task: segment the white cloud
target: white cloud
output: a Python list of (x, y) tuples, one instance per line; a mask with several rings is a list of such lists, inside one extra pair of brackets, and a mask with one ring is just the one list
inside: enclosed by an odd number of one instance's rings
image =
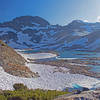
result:
[(90, 22), (88, 20), (84, 20), (84, 22)]
[(97, 22), (100, 22), (100, 16), (97, 17)]

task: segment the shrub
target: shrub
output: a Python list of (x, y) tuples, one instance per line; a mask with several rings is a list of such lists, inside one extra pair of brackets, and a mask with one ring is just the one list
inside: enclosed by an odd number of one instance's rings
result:
[[(46, 90), (34, 89), (36, 90), (31, 89), (27, 89), (27, 87), (22, 84), (14, 84), (14, 86), (15, 90), (12, 91), (8, 90), (4, 90), (2, 94), (1, 93), (2, 98), (1, 96), (0, 100), (52, 100), (58, 96), (63, 95), (68, 93), (70, 92), (65, 91), (67, 92), (62, 91), (50, 90)], [(3, 98), (5, 99), (2, 99)]]
[(13, 88), (16, 90), (20, 90), (24, 89), (24, 90), (28, 89), (27, 86), (23, 85), (25, 84), (19, 83), (17, 83), (13, 85)]
[(0, 100), (7, 100), (5, 96), (1, 95), (0, 96)]
[(3, 95), (6, 97), (12, 95), (8, 92), (4, 92)]
[(2, 46), (6, 46), (6, 44), (2, 41), (0, 39), (0, 45)]

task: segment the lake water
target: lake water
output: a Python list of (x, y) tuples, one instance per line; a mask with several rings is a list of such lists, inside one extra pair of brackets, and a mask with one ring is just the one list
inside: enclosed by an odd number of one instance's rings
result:
[(74, 51), (70, 50), (72, 51), (59, 51), (59, 55), (61, 55), (58, 57), (63, 58), (79, 58), (92, 57), (100, 57), (100, 53), (98, 52), (92, 52), (78, 51)]
[[(70, 58), (74, 59), (72, 58), (83, 59), (85, 61), (87, 61), (91, 63), (92, 62), (100, 64), (100, 60), (90, 60), (87, 58), (99, 58), (100, 56), (100, 52), (92, 52), (78, 51), (60, 51), (59, 53), (59, 57), (57, 58), (64, 59), (68, 59), (68, 58), (72, 59)], [(91, 71), (92, 71), (100, 73), (100, 65), (94, 65), (90, 64), (87, 66), (92, 67)]]
[[(100, 60), (96, 60), (92, 59), (94, 60), (90, 60), (87, 58), (95, 58), (93, 57), (98, 58), (100, 57), (100, 53), (98, 52), (91, 52), (81, 51), (77, 51), (69, 50), (71, 51), (64, 50), (66, 51), (60, 51), (58, 52), (59, 56), (55, 58), (45, 59), (46, 60), (56, 60), (63, 59), (61, 60), (65, 59), (63, 60), (68, 59), (82, 59), (83, 61), (87, 61), (91, 63), (92, 62), (100, 64)], [(100, 66), (98, 65), (94, 65), (90, 64), (87, 66), (92, 67), (91, 71), (99, 72), (100, 74)], [(28, 50), (30, 51), (25, 51), (25, 53), (36, 53), (41, 51)]]

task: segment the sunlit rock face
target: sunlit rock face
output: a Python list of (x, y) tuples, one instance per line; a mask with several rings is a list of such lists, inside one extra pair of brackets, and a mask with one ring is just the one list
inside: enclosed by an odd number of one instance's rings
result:
[(4, 71), (12, 75), (22, 77), (27, 77), (27, 78), (31, 77), (35, 77), (36, 76), (35, 73), (32, 72), (25, 64), (26, 60), (20, 55), (15, 51), (0, 40), (0, 69), (2, 67)]
[(23, 16), (15, 18), (11, 21), (3, 23), (0, 24), (0, 39), (2, 40), (10, 46), (14, 48), (23, 49), (28, 48), (41, 49), (52, 50), (57, 49), (55, 50), (66, 49), (85, 50), (100, 51), (100, 23), (90, 23), (79, 20), (75, 20), (70, 23), (69, 24), (64, 26), (56, 25), (51, 25), (49, 22), (42, 18), (37, 16)]

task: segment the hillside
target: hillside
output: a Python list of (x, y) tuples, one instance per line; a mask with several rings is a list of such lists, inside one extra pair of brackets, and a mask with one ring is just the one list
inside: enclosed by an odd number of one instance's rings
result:
[(31, 72), (30, 69), (25, 66), (25, 63), (26, 61), (23, 57), (16, 53), (16, 51), (15, 51), (0, 40), (0, 66), (2, 66), (4, 70), (8, 73), (12, 75), (23, 77), (34, 77), (35, 75), (35, 73)]
[(11, 21), (2, 23), (0, 23), (0, 39), (2, 40), (10, 46), (10, 47), (20, 49), (33, 48), (37, 50), (44, 50), (42, 49), (51, 50), (58, 50), (65, 49), (69, 50), (70, 49), (79, 50), (100, 51), (100, 23), (98, 22), (94, 23), (90, 23), (79, 20), (75, 20), (70, 23), (69, 24), (64, 26), (56, 25), (51, 25), (49, 22), (42, 18), (37, 16), (23, 16), (15, 18)]

